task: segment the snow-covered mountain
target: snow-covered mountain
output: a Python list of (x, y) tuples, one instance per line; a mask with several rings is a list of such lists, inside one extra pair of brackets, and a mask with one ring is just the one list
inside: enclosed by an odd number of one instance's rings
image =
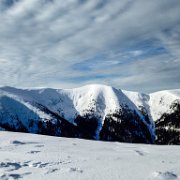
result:
[(156, 143), (161, 144), (180, 144), (180, 89), (177, 89), (173, 90), (166, 90), (153, 93), (149, 94), (149, 95), (136, 92), (123, 91), (126, 95), (136, 106), (144, 115), (148, 115), (148, 116), (151, 120), (155, 122)]
[(157, 143), (164, 144), (180, 144), (180, 90), (169, 90), (165, 91), (162, 91), (150, 94), (150, 104), (151, 114), (153, 118), (155, 121), (156, 127)]
[[(93, 84), (82, 87), (73, 89), (52, 89), (48, 88), (34, 89), (18, 89), (10, 87), (4, 87), (0, 88), (0, 127), (9, 130), (44, 134), (71, 137), (78, 137), (91, 139), (112, 140), (127, 142), (153, 143), (155, 139), (155, 129), (154, 122), (158, 121), (165, 113), (171, 113), (175, 111), (171, 107), (174, 102), (179, 100), (179, 90), (169, 91), (165, 95), (161, 92), (155, 93), (148, 95), (140, 93), (121, 90), (116, 89), (112, 87), (103, 85)], [(161, 98), (163, 98), (163, 103), (160, 103)]]

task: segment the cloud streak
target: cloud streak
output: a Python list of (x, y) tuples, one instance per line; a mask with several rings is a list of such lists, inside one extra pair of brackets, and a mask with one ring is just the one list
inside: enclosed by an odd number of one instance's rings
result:
[(1, 74), (0, 79), (0, 85), (5, 85), (25, 87), (40, 86), (47, 86), (67, 88), (82, 85), (88, 83), (103, 83), (126, 89), (145, 91), (147, 92), (162, 89), (179, 88), (180, 50), (180, 19), (179, 15), (180, 1), (176, 0), (172, 1), (165, 0), (153, 1), (138, 0), (134, 1), (130, 0), (124, 0), (120, 1), (114, 0), (109, 1), (103, 0), (69, 0), (65, 1), (61, 0), (1, 0), (0, 5), (0, 70)]

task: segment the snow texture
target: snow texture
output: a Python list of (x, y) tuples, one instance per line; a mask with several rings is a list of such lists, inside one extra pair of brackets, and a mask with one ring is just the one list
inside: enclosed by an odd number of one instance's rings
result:
[(153, 145), (133, 144), (113, 142), (105, 142), (76, 139), (46, 136), (32, 134), (28, 134), (0, 131), (0, 180), (19, 179), (23, 179), (30, 180), (34, 179), (53, 180), (59, 179), (66, 180), (85, 180), (110, 180), (108, 179), (117, 180), (131, 180), (129, 179), (138, 180), (176, 180), (180, 179), (180, 146), (167, 146)]

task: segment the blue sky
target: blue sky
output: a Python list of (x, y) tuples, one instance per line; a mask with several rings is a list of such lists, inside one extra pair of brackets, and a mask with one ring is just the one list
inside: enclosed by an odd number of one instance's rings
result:
[(151, 0), (153, 1), (142, 0), (65, 0), (0, 0), (0, 7), (0, 85), (5, 86), (28, 87), (46, 87), (71, 88), (80, 86), (91, 83), (98, 83), (110, 85), (117, 88), (145, 92), (151, 92), (164, 89), (180, 88), (180, 0), (175, 0), (171, 1), (167, 0)]

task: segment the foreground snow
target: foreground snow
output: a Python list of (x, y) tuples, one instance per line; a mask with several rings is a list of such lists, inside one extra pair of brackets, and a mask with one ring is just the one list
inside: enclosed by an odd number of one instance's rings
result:
[(180, 179), (180, 146), (161, 146), (153, 145), (131, 144), (112, 142), (107, 142), (93, 141), (78, 139), (72, 139), (28, 134), (7, 132), (0, 131), (0, 179), (4, 180), (7, 179), (40, 179), (55, 180), (59, 179), (66, 180), (107, 180), (121, 180), (135, 179), (139, 180), (162, 179)]

